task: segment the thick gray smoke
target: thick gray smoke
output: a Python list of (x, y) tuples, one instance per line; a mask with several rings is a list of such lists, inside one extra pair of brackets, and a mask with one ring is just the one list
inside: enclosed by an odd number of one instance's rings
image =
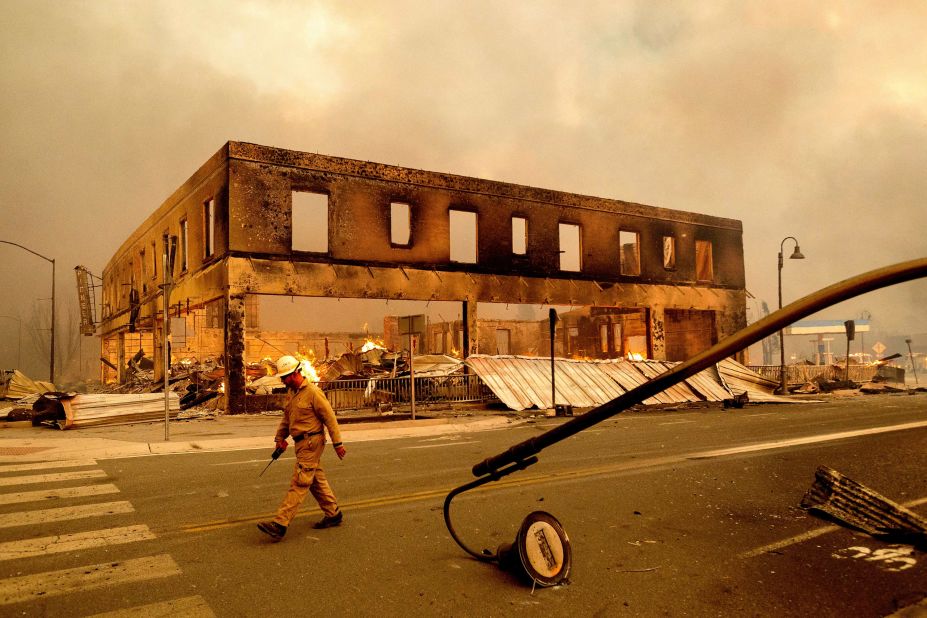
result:
[[(797, 236), (807, 260), (787, 263), (783, 275), (786, 301), (861, 271), (926, 254), (927, 136), (927, 10), (914, 4), (799, 2), (542, 2), (522, 3), (365, 2), (79, 1), (8, 0), (0, 4), (0, 198), (3, 238), (57, 259), (59, 304), (74, 304), (73, 266), (82, 263), (98, 274), (125, 237), (226, 140), (234, 139), (627, 200), (743, 220), (748, 290), (776, 306), (776, 254), (784, 236)], [(49, 295), (50, 265), (11, 247), (0, 246), (0, 314), (29, 321)], [(927, 283), (919, 282), (850, 302), (824, 317), (853, 318), (866, 309), (886, 333), (927, 333), (923, 316)], [(17, 320), (0, 318), (0, 366), (15, 365)], [(38, 375), (45, 363), (37, 353), (30, 367)]]

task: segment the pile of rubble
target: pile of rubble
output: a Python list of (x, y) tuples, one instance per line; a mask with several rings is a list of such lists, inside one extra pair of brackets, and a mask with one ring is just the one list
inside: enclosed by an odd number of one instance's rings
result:
[[(336, 358), (313, 362), (310, 358), (302, 357), (304, 371), (315, 381), (323, 384), (323, 388), (337, 381), (396, 377), (408, 373), (408, 358), (406, 354), (392, 351), (368, 341), (364, 347), (356, 351), (349, 351)], [(276, 369), (272, 359), (266, 358), (256, 363), (250, 363), (246, 369), (246, 391), (250, 394), (264, 395), (285, 393), (285, 387), (280, 379), (276, 375)]]

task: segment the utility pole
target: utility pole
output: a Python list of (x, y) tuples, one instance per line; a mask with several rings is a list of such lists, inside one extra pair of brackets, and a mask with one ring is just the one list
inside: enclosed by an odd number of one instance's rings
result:
[(174, 256), (176, 251), (177, 237), (164, 233), (163, 238), (163, 255), (162, 260), (163, 282), (162, 286), (163, 296), (163, 324), (162, 328), (164, 399), (165, 410), (164, 441), (170, 441), (169, 422), (170, 398), (169, 380), (170, 366), (170, 290), (172, 283)]

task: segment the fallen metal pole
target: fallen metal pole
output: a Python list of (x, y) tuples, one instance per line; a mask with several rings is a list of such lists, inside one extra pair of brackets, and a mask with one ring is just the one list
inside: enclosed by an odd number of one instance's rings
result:
[(714, 346), (640, 386), (564, 424), (514, 446), (473, 466), (472, 471), (476, 477), (494, 473), (507, 465), (525, 460), (552, 445), (615, 415), (689, 377), (713, 365), (719, 361), (794, 322), (829, 306), (868, 292), (899, 283), (927, 276), (927, 257), (877, 269), (839, 282), (792, 303), (720, 342)]

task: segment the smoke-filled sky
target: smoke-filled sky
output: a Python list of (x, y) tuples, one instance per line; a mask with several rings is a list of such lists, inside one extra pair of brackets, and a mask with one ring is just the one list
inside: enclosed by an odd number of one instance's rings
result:
[[(783, 291), (786, 302), (871, 268), (927, 255), (927, 8), (921, 3), (798, 1), (552, 1), (515, 2), (138, 0), (4, 0), (0, 7), (0, 237), (56, 259), (60, 319), (77, 303), (72, 267), (82, 263), (98, 274), (124, 239), (205, 160), (231, 139), (600, 196), (743, 220), (748, 290), (760, 301), (776, 306), (776, 257), (783, 237), (796, 236), (807, 259), (785, 262)], [(0, 244), (0, 316), (0, 361), (4, 368), (15, 364), (17, 324), (48, 303), (51, 265), (14, 247)], [(818, 317), (850, 319), (868, 310), (877, 326), (894, 334), (926, 333), (927, 280), (860, 297)]]

